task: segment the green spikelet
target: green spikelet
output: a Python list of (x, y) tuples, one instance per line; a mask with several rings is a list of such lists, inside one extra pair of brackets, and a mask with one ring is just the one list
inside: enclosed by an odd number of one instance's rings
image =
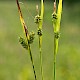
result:
[(57, 13), (55, 12), (53, 12), (52, 16), (52, 20), (53, 24), (54, 32), (56, 31), (56, 26), (55, 28), (57, 19)]
[(23, 48), (24, 48), (28, 50), (28, 47), (27, 42), (24, 38), (20, 37), (19, 36), (19, 41)]
[(30, 32), (29, 37), (28, 43), (27, 44), (27, 40), (21, 37), (19, 37), (19, 41), (23, 48), (27, 49), (28, 51), (28, 44), (32, 44), (33, 42), (35, 33), (34, 32)]
[(33, 41), (35, 37), (34, 38), (35, 34), (34, 32), (30, 32), (29, 37), (29, 44), (33, 43)]
[(40, 29), (39, 28), (37, 34), (40, 36), (42, 36), (42, 30)]
[(39, 15), (36, 15), (34, 19), (34, 21), (36, 24), (40, 24), (39, 23), (41, 19)]

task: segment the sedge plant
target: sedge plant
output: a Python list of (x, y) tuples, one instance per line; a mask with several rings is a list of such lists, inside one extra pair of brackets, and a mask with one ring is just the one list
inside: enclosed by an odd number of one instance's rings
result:
[(60, 34), (60, 24), (61, 20), (62, 8), (62, 0), (59, 0), (58, 8), (56, 12), (56, 0), (54, 2), (54, 10), (52, 16), (53, 25), (54, 39), (54, 61), (53, 65), (54, 63), (53, 68), (54, 66), (53, 70), (54, 69), (53, 73), (54, 75), (54, 79), (52, 80), (56, 80), (56, 57), (58, 50), (58, 46)]
[(44, 10), (44, 0), (41, 0), (41, 13), (39, 15), (39, 11), (38, 6), (37, 4), (36, 7), (37, 15), (35, 16), (35, 20), (34, 18), (36, 24), (38, 24), (38, 32), (37, 32), (39, 39), (39, 47), (40, 59), (40, 68), (42, 80), (43, 80), (43, 72), (42, 59), (42, 30), (43, 22)]
[[(58, 9), (56, 9), (56, 0), (54, 2), (54, 10), (52, 16), (53, 27), (54, 37), (54, 55), (53, 70), (53, 77), (54, 75), (53, 80), (56, 80), (56, 57), (58, 50), (58, 46), (60, 35), (60, 24), (61, 20), (62, 8), (62, 0), (59, 0), (58, 7)], [(31, 46), (30, 46), (33, 42), (34, 38), (34, 34), (35, 36), (34, 32), (30, 32), (30, 34), (23, 18), (22, 14), (18, 0), (16, 0), (17, 4), (20, 17), (21, 24), (22, 24), (25, 35), (25, 39), (21, 37), (19, 39), (20, 44), (27, 50), (29, 51), (27, 52), (29, 52), (32, 65), (34, 74), (35, 80), (37, 80), (35, 68), (33, 59), (31, 50)], [(39, 12), (38, 5), (36, 5), (37, 16), (36, 14), (34, 21), (35, 19), (35, 22), (38, 26), (38, 32), (37, 32), (39, 40), (39, 48), (40, 62), (40, 66), (41, 76), (41, 80), (45, 79), (43, 77), (43, 72), (42, 57), (42, 29), (43, 23), (44, 9), (44, 0), (41, 0), (41, 10), (39, 14)]]
[(30, 57), (33, 69), (35, 80), (37, 80), (36, 73), (34, 65), (34, 63), (31, 50), (31, 46), (30, 46), (34, 39), (34, 32), (29, 33), (28, 30), (28, 29), (23, 18), (22, 14), (18, 0), (16, 0), (17, 4), (20, 17), (21, 24), (22, 24), (25, 35), (26, 38), (25, 39), (21, 37), (19, 39), (20, 44), (27, 50), (28, 50)]

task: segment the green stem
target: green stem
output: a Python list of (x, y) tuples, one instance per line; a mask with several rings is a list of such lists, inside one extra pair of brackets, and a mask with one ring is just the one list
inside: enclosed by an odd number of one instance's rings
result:
[(36, 73), (34, 65), (34, 63), (31, 51), (30, 45), (28, 43), (28, 49), (30, 56), (30, 57), (32, 64), (34, 74), (35, 80), (37, 80)]
[[(43, 35), (39, 35), (39, 45), (40, 57), (40, 62), (41, 72), (42, 80), (43, 80), (43, 71), (42, 58), (42, 48), (41, 50), (42, 46), (42, 36)], [(40, 19), (41, 19), (39, 23), (39, 29), (42, 31), (43, 20), (44, 12), (44, 0), (41, 0), (41, 10)], [(42, 34), (42, 32), (40, 33)]]
[(54, 80), (56, 80), (56, 57), (58, 50), (59, 37), (61, 35), (59, 33), (55, 33), (54, 31), (54, 72), (53, 70), (54, 74)]
[(56, 80), (56, 39), (54, 35), (54, 72), (53, 70), (54, 74), (54, 80)]
[(35, 18), (36, 21), (34, 22), (38, 23), (38, 30), (39, 42), (39, 49), (40, 61), (40, 68), (41, 76), (42, 80), (43, 80), (43, 72), (42, 59), (42, 48), (41, 50), (42, 46), (42, 29), (43, 21), (44, 9), (44, 0), (41, 0), (41, 12), (39, 17), (38, 5), (37, 7), (36, 5), (37, 14), (38, 13), (36, 17)]
[(42, 39), (41, 41), (42, 37), (43, 36), (39, 36), (39, 46), (40, 58), (40, 64), (41, 72), (42, 80), (43, 80), (43, 70), (42, 59), (42, 54), (41, 43)]
[(24, 30), (27, 41), (29, 54), (30, 54), (30, 58), (32, 63), (33, 70), (34, 72), (35, 80), (37, 80), (36, 76), (36, 72), (35, 71), (33, 59), (30, 46), (29, 41), (29, 35), (27, 25), (26, 27), (24, 19), (22, 15), (22, 14), (18, 0), (16, 0), (16, 2), (17, 4), (20, 17), (20, 20)]
[(55, 0), (54, 9), (54, 11), (52, 15), (53, 15), (53, 21), (54, 35), (54, 66), (53, 64), (54, 68), (54, 72), (53, 70), (54, 74), (54, 78), (52, 79), (56, 80), (56, 55), (58, 51), (58, 46), (60, 34), (59, 31), (60, 33), (60, 24), (61, 20), (62, 8), (62, 0), (59, 0), (58, 9), (56, 14), (56, 0)]

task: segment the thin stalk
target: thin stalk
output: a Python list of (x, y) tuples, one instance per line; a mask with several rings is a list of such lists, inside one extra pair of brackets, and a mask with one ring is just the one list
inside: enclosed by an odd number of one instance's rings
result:
[(60, 33), (60, 24), (61, 20), (62, 8), (62, 0), (59, 0), (58, 9), (56, 14), (56, 0), (55, 0), (54, 5), (54, 11), (52, 15), (53, 17), (53, 25), (54, 31), (53, 29), (54, 33), (54, 60), (53, 64), (54, 68), (53, 67), (54, 72), (53, 70), (54, 76), (53, 74), (54, 78), (52, 79), (56, 80), (56, 57), (58, 50), (58, 46), (60, 34), (59, 31)]
[[(43, 77), (43, 71), (42, 58), (42, 36), (43, 35), (39, 35), (39, 46), (40, 58), (40, 63), (41, 67), (40, 65), (41, 69), (41, 72), (42, 80), (44, 80)], [(39, 29), (42, 31), (43, 20), (44, 10), (44, 0), (41, 0), (41, 16), (40, 14), (41, 19), (39, 23)], [(42, 32), (40, 33), (42, 34)]]
[(30, 56), (30, 57), (32, 64), (34, 74), (35, 80), (37, 80), (36, 74), (35, 70), (34, 63), (31, 51), (30, 45), (28, 45), (28, 49)]
[(38, 31), (39, 43), (39, 48), (40, 60), (40, 68), (41, 76), (42, 80), (43, 80), (43, 71), (42, 58), (42, 31), (43, 21), (44, 9), (44, 0), (41, 0), (41, 12), (39, 16), (39, 12), (38, 5), (36, 5), (37, 16), (35, 16), (35, 23), (38, 24)]
[(59, 41), (55, 36), (54, 34), (54, 80), (56, 80), (56, 57), (58, 44)]
[[(53, 62), (54, 68), (54, 72), (53, 70), (54, 74), (54, 80), (56, 80), (56, 46), (55, 42), (56, 44), (56, 39), (54, 35), (54, 64)], [(54, 5), (54, 11), (56, 14), (56, 0), (55, 0)]]
[(42, 53), (41, 44), (40, 46), (42, 36), (39, 36), (39, 46), (40, 58), (40, 66), (42, 79), (43, 80), (43, 70), (42, 59)]
[(54, 80), (56, 80), (56, 57), (55, 46), (56, 46), (55, 41), (55, 36), (54, 38)]
[(36, 75), (35, 66), (34, 68), (34, 63), (31, 50), (29, 42), (29, 35), (27, 27), (25, 24), (25, 22), (23, 18), (22, 14), (18, 0), (16, 0), (18, 8), (18, 9), (20, 16), (20, 20), (23, 27), (24, 32), (26, 36), (28, 47), (28, 51), (30, 55), (30, 57), (32, 64), (34, 74), (35, 80), (37, 80)]

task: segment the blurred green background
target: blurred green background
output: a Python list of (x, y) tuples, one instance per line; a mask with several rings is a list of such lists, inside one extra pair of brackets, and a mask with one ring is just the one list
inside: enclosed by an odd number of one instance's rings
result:
[[(34, 78), (31, 64), (30, 59), (30, 55), (29, 57), (28, 51), (22, 48), (18, 41), (19, 36), (24, 36), (23, 28), (22, 27), (19, 18), (19, 14), (17, 8), (16, 1), (14, 0), (15, 1), (5, 0), (7, 1), (0, 0), (0, 80), (34, 80)], [(56, 72), (56, 80), (79, 80), (80, 78), (80, 0), (74, 0), (76, 1), (70, 0), (64, 0), (63, 3), (63, 12), (61, 26), (61, 35), (59, 43), (59, 50), (57, 56), (57, 62), (56, 67), (57, 65)], [(51, 15), (53, 11), (53, 1), (45, 0), (45, 12), (43, 28), (43, 47), (42, 45), (43, 60), (44, 76), (44, 80), (52, 80), (53, 64), (53, 34), (54, 36), (53, 31)], [(36, 1), (27, 0), (24, 2), (21, 0), (24, 4), (21, 4), (21, 7), (24, 18), (29, 30), (30, 31), (34, 31), (36, 35), (35, 34), (35, 39), (33, 44), (31, 45), (34, 61), (38, 80), (41, 80), (40, 69), (39, 53), (38, 42), (37, 30), (37, 26), (34, 22), (34, 16), (36, 15), (36, 11), (35, 7), (38, 3), (40, 7), (40, 1), (36, 0)]]

